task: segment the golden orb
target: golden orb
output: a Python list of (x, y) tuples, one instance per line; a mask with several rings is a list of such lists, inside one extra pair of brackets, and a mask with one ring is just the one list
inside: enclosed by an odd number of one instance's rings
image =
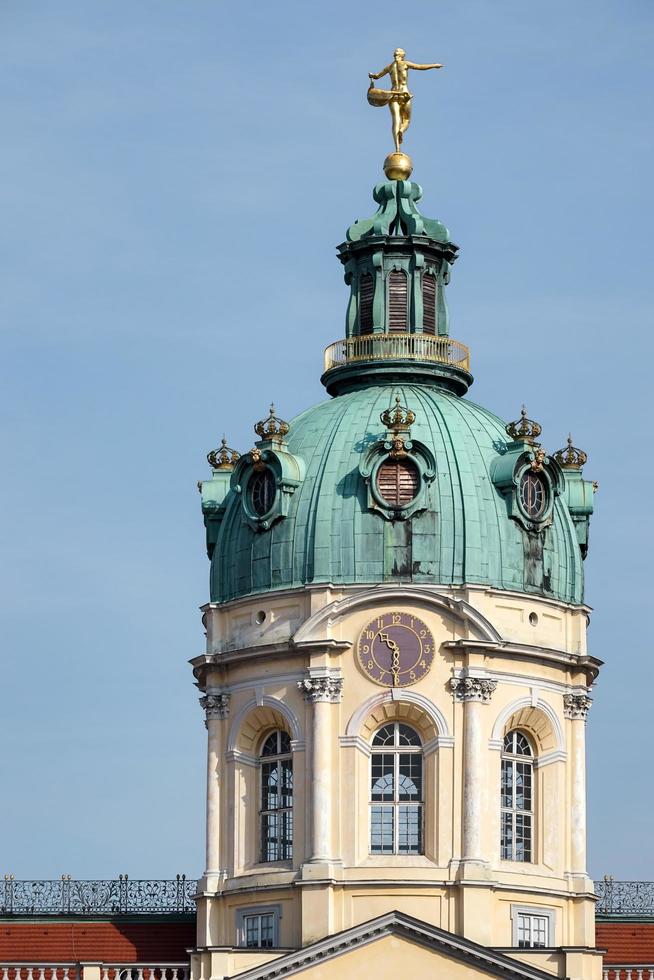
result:
[(387, 179), (392, 180), (409, 180), (413, 169), (412, 159), (407, 154), (400, 152), (393, 152), (386, 157), (383, 167)]

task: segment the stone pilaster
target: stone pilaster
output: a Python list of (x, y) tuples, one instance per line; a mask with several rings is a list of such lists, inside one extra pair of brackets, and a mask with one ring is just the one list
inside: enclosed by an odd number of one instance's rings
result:
[(220, 835), (222, 763), (224, 755), (223, 732), (223, 720), (228, 717), (230, 695), (226, 693), (207, 694), (199, 700), (205, 712), (205, 724), (208, 733), (207, 742), (207, 793), (206, 816), (206, 868), (205, 875), (220, 874)]
[(564, 694), (564, 715), (570, 722), (570, 765), (571, 775), (570, 836), (571, 873), (575, 876), (586, 876), (586, 769), (585, 746), (585, 724), (593, 700), (584, 693)]
[(341, 702), (343, 681), (340, 676), (328, 675), (311, 676), (298, 682), (298, 687), (302, 692), (306, 701), (312, 704), (311, 805), (312, 822), (311, 851), (310, 861), (315, 862), (328, 862), (332, 856), (332, 828), (331, 824), (332, 802), (332, 746), (331, 705)]
[(589, 709), (592, 705), (592, 699), (584, 694), (566, 694), (563, 699), (564, 703), (564, 716), (568, 719), (586, 721)]
[(466, 676), (450, 679), (450, 686), (454, 700), (464, 704), (464, 722), (463, 837), (462, 860), (478, 863), (484, 863), (481, 842), (481, 830), (485, 782), (485, 766), (482, 721), (483, 705), (489, 704), (498, 683), (492, 679)]

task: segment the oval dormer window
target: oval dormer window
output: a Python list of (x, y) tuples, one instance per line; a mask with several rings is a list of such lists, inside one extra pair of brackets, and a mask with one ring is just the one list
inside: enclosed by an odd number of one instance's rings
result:
[(540, 475), (532, 472), (526, 472), (520, 482), (519, 491), (520, 503), (524, 512), (530, 520), (536, 521), (542, 517), (547, 507), (548, 496), (546, 480)]
[(255, 474), (251, 482), (249, 495), (252, 508), (255, 514), (259, 517), (266, 515), (271, 509), (274, 502), (276, 491), (276, 483), (275, 478), (271, 470), (267, 468), (262, 471)]
[(389, 504), (394, 507), (404, 506), (408, 504), (416, 497), (419, 487), (419, 473), (415, 464), (411, 460), (403, 459), (398, 460), (388, 459), (380, 466), (377, 476), (377, 486), (380, 496)]

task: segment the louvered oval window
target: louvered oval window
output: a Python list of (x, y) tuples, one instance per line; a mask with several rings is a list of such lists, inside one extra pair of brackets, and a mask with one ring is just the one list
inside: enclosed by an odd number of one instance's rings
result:
[(422, 283), (423, 317), (423, 332), (429, 334), (435, 335), (436, 331), (436, 279), (432, 274), (427, 273), (423, 276)]
[(405, 272), (401, 270), (392, 270), (388, 277), (388, 331), (406, 331), (407, 327), (407, 277)]
[(359, 326), (360, 334), (370, 334), (373, 330), (373, 309), (374, 281), (372, 275), (368, 273), (364, 273), (361, 277), (359, 291)]
[(416, 465), (408, 460), (394, 460), (388, 459), (380, 466), (377, 477), (377, 488), (382, 498), (394, 507), (402, 506), (411, 502), (417, 496), (419, 485), (419, 474)]

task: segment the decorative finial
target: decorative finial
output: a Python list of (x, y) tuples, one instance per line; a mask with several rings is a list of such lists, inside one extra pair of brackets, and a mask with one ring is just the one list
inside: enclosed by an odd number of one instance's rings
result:
[(208, 453), (207, 459), (212, 468), (218, 470), (233, 469), (240, 456), (237, 451), (228, 447), (225, 436), (223, 435), (220, 447)]
[(567, 441), (567, 447), (554, 453), (554, 459), (558, 462), (561, 467), (568, 469), (581, 469), (588, 459), (587, 454), (582, 450), (573, 445), (571, 433)]
[[(394, 51), (393, 61), (378, 73), (369, 73), (370, 85), (367, 93), (368, 103), (378, 108), (388, 104), (391, 114), (393, 138), (396, 152), (389, 154), (384, 162), (384, 172), (388, 180), (409, 180), (413, 167), (411, 158), (400, 150), (404, 135), (410, 124), (412, 108), (412, 94), (408, 89), (408, 70), (426, 70), (443, 68), (442, 64), (418, 64), (405, 60), (405, 52), (401, 47)], [(389, 74), (392, 88), (388, 90), (374, 87), (373, 81)]]
[(381, 421), (391, 433), (391, 456), (398, 457), (406, 455), (406, 447), (407, 439), (410, 435), (410, 427), (416, 419), (415, 412), (401, 404), (399, 394), (395, 399), (395, 407), (386, 409), (380, 416)]
[(516, 441), (524, 441), (532, 444), (540, 435), (542, 431), (542, 426), (536, 422), (527, 418), (525, 405), (523, 405), (521, 411), (521, 416), (519, 420), (507, 424), (505, 428), (508, 435)]
[(254, 432), (263, 439), (280, 439), (288, 433), (290, 429), (289, 423), (279, 418), (275, 415), (275, 406), (271, 403), (269, 416), (265, 419), (258, 422), (254, 425)]

